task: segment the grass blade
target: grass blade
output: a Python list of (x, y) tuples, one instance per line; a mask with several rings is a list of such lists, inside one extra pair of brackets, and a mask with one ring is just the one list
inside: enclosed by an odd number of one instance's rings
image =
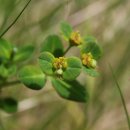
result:
[(31, 1), (32, 0), (29, 0), (21, 11), (11, 24), (1, 33), (0, 38), (2, 38), (7, 31), (15, 24), (24, 11), (27, 7)]
[(130, 123), (129, 116), (126, 105), (124, 97), (122, 91), (118, 82), (115, 75), (111, 65), (109, 64), (110, 69), (114, 80), (120, 95), (121, 99), (124, 109), (127, 121), (129, 130), (130, 130)]

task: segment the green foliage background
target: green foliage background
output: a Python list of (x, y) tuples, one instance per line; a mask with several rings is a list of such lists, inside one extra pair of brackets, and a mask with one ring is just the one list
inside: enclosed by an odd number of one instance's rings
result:
[[(128, 110), (130, 110), (129, 104), (130, 80), (130, 66), (129, 68), (130, 60), (129, 61), (130, 53), (130, 43), (129, 34), (130, 30), (129, 26), (130, 22), (130, 7), (129, 9), (130, 1), (128, 0), (111, 0), (107, 1), (99, 0), (100, 1), (92, 0), (73, 0), (69, 1), (65, 0), (32, 0), (32, 1), (25, 11), (16, 23), (4, 36), (4, 38), (13, 43), (19, 47), (26, 44), (31, 43), (35, 46), (36, 49), (35, 54), (32, 59), (27, 62), (31, 64), (35, 64), (40, 50), (40, 45), (49, 34), (59, 33), (59, 25), (61, 21), (66, 20), (70, 22), (76, 30), (80, 30), (83, 35), (91, 35), (97, 38), (103, 49), (103, 56), (99, 62), (99, 70), (101, 71), (101, 75), (97, 78), (93, 78), (89, 76), (85, 77), (84, 74), (80, 75), (81, 83), (86, 86), (90, 96), (89, 102), (86, 105), (67, 101), (58, 97), (56, 93), (53, 91), (49, 82), (42, 91), (34, 91), (26, 88), (21, 84), (14, 85), (3, 90), (1, 96), (11, 96), (19, 101), (19, 106), (17, 114), (9, 115), (0, 111), (0, 116), (1, 120), (0, 122), (1, 130), (65, 130), (98, 130), (96, 129), (105, 130), (122, 130), (127, 129), (127, 123), (125, 119), (122, 105), (119, 94), (113, 81), (112, 75), (108, 65), (109, 63), (112, 65), (122, 90), (124, 94)], [(13, 21), (27, 2), (27, 0), (0, 0), (0, 33)], [(78, 55), (77, 49), (73, 49), (66, 55), (72, 56), (72, 54)], [(28, 63), (23, 63), (18, 66), (23, 66)]]

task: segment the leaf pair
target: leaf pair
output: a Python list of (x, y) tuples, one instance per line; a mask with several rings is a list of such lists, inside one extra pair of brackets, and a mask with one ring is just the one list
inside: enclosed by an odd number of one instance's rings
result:
[[(78, 58), (74, 57), (68, 57), (70, 58), (66, 58), (67, 63), (67, 67), (63, 72), (63, 76), (62, 74), (63, 79), (68, 80), (73, 80), (80, 74), (82, 66), (81, 62)], [(42, 70), (45, 74), (55, 76), (55, 72), (54, 70), (53, 63), (55, 58), (51, 53), (47, 52), (42, 52), (39, 58), (39, 60), (40, 66)]]
[(32, 45), (22, 46), (24, 47), (18, 48), (14, 47), (12, 44), (7, 41), (3, 39), (0, 39), (0, 64), (7, 64), (11, 59), (13, 62), (17, 62), (24, 61), (30, 58), (31, 55), (33, 54), (34, 48)]
[(54, 87), (59, 95), (64, 98), (67, 99), (75, 101), (84, 102), (86, 101), (88, 96), (84, 87), (78, 83), (75, 79), (80, 73), (82, 66), (81, 62), (78, 58), (74, 57), (67, 58), (67, 67), (64, 71), (62, 77), (65, 80), (58, 79), (58, 77), (56, 77), (55, 72), (53, 66), (53, 62), (55, 58), (50, 52), (42, 52), (39, 58), (39, 63), (41, 68), (40, 68), (36, 66), (27, 66), (22, 69), (19, 74), (19, 77), (22, 82), (29, 88), (36, 90), (39, 90), (43, 88), (46, 82), (46, 77), (47, 75), (51, 76), (51, 79), (53, 87)]
[[(84, 44), (82, 44), (81, 48), (81, 52), (82, 54), (87, 53), (85, 54), (90, 53), (91, 53), (93, 57), (96, 61), (99, 60), (102, 54), (102, 51), (95, 38), (91, 36), (89, 36), (84, 39)], [(85, 67), (87, 66), (83, 66), (83, 71), (89, 75), (95, 77), (96, 77), (100, 75), (98, 71), (96, 69)]]
[[(59, 95), (64, 98), (69, 100), (81, 102), (86, 102), (88, 99), (88, 94), (85, 88), (77, 81), (76, 80), (72, 81), (66, 81), (58, 79), (52, 77), (50, 78), (53, 86)], [(46, 77), (42, 71), (41, 72), (40, 68), (32, 66), (28, 66), (24, 68), (23, 68), (20, 73), (19, 75), (20, 79), (27, 87), (32, 89), (35, 90), (39, 90), (43, 88), (46, 82)]]
[(3, 78), (7, 78), (15, 74), (17, 69), (17, 64), (15, 63), (19, 63), (24, 61), (28, 59), (29, 59), (32, 54), (34, 50), (34, 47), (32, 45), (28, 45), (20, 48), (19, 49), (15, 47), (10, 43), (7, 41), (3, 39), (0, 39), (0, 77)]
[[(88, 94), (86, 90), (76, 79), (79, 75), (81, 71), (82, 70), (88, 74), (92, 76), (98, 76), (99, 74), (95, 69), (84, 66), (79, 58), (72, 56), (74, 57), (65, 58), (66, 62), (66, 67), (64, 68), (59, 59), (64, 59), (64, 57), (63, 57), (65, 53), (63, 45), (61, 39), (56, 35), (51, 35), (46, 38), (42, 44), (41, 49), (41, 53), (39, 57), (39, 63), (40, 67), (34, 66), (27, 66), (22, 69), (19, 74), (20, 79), (27, 87), (35, 90), (39, 90), (43, 88), (45, 85), (48, 76), (50, 78), (53, 86), (59, 95), (64, 98), (70, 100), (82, 102), (86, 102), (88, 99)], [(73, 30), (72, 28), (68, 23), (64, 22), (61, 25), (61, 30), (64, 37), (69, 43), (70, 47), (70, 37), (73, 42), (79, 43), (80, 41), (80, 48), (81, 53), (88, 53), (90, 52), (93, 56), (94, 59), (97, 60), (100, 58), (101, 54), (101, 50), (97, 43), (95, 39), (91, 37), (88, 37), (82, 40), (79, 33), (77, 32), (72, 34)], [(79, 44), (76, 45), (79, 46)]]

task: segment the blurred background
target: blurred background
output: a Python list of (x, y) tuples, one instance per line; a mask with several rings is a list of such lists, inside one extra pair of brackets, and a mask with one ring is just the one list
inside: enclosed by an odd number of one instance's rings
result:
[[(48, 34), (60, 34), (59, 27), (62, 20), (68, 21), (73, 26), (75, 30), (79, 30), (83, 36), (91, 35), (97, 38), (98, 41), (103, 49), (103, 55), (99, 62), (99, 69), (101, 73), (100, 77), (94, 78), (82, 74), (78, 77), (81, 82), (88, 90), (90, 96), (88, 104), (84, 104), (68, 101), (60, 98), (52, 88), (51, 84), (48, 82), (43, 90), (37, 91), (30, 90), (20, 83), (2, 90), (2, 95), (7, 96), (11, 96), (19, 101), (19, 107), (17, 113), (10, 115), (0, 111), (0, 125), (4, 127), (0, 130), (127, 130), (128, 128), (126, 119), (121, 100), (118, 91), (116, 87), (109, 67), (109, 62), (113, 68), (124, 95), (128, 110), (130, 113), (130, 41), (130, 0), (57, 0), (32, 0), (30, 4), (14, 26), (4, 35), (4, 38), (8, 40), (17, 46), (20, 46), (27, 43), (32, 43), (36, 49), (34, 57), (30, 60), (22, 65), (31, 64), (37, 64), (37, 59), (39, 52), (40, 45)], [(27, 0), (0, 0), (0, 34), (14, 20), (27, 2)], [(72, 49), (68, 55), (79, 53)]]

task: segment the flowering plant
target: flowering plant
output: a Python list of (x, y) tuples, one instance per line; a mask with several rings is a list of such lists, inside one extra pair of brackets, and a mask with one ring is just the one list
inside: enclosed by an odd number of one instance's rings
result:
[[(81, 102), (87, 102), (88, 100), (88, 93), (86, 89), (83, 85), (81, 85), (77, 79), (81, 72), (84, 72), (89, 75), (94, 77), (99, 75), (99, 72), (97, 70), (97, 62), (98, 60), (101, 56), (102, 52), (95, 38), (89, 36), (85, 37), (81, 36), (79, 31), (73, 31), (72, 27), (66, 22), (62, 22), (61, 25), (61, 31), (63, 38), (63, 39), (62, 39), (57, 35), (55, 34), (47, 36), (46, 38), (41, 45), (41, 48), (40, 53), (38, 59), (38, 64), (36, 65), (28, 65), (20, 67), (20, 71), (18, 71), (19, 66), (17, 65), (20, 64), (24, 61), (31, 58), (30, 57), (33, 53), (34, 55), (34, 48), (32, 45), (28, 45), (20, 48), (13, 46), (7, 41), (3, 39), (0, 39), (0, 78), (1, 76), (0, 81), (1, 88), (6, 84), (8, 84), (8, 81), (11, 76), (17, 74), (16, 72), (18, 72), (18, 80), (17, 82), (21, 82), (22, 83), (27, 87), (34, 90), (38, 90), (42, 89), (45, 85), (47, 80), (51, 81), (52, 85), (58, 94), (63, 98), (74, 101)], [(13, 112), (17, 110), (17, 103), (14, 99), (10, 98), (1, 98), (0, 101), (0, 108), (1, 108), (8, 112)], [(73, 55), (69, 57), (70, 56), (66, 56), (66, 54), (70, 49), (74, 47), (74, 46), (78, 48), (80, 53), (78, 57)], [(62, 42), (64, 38), (68, 46), (65, 50)]]
[[(41, 46), (41, 51), (40, 55), (38, 59), (39, 63), (39, 67), (35, 66), (29, 66), (23, 67), (19, 74), (19, 77), (21, 81), (22, 82), (29, 88), (38, 90), (44, 87), (47, 79), (52, 81), (52, 85), (60, 96), (66, 99), (73, 100), (73, 101), (86, 102), (88, 99), (88, 94), (85, 88), (78, 82), (77, 78), (80, 74), (83, 71), (88, 74), (92, 76), (98, 76), (99, 74), (97, 70), (97, 61), (100, 57), (102, 52), (96, 40), (92, 37), (88, 37), (84, 38), (80, 35), (79, 31), (73, 31), (72, 27), (66, 22), (62, 22), (61, 25), (61, 32), (63, 36), (63, 38), (67, 41), (68, 47), (65, 51), (63, 46), (62, 41), (58, 35), (51, 35), (47, 37), (44, 41)], [(81, 56), (77, 57), (76, 56), (66, 57), (65, 55), (73, 45), (79, 48)]]

